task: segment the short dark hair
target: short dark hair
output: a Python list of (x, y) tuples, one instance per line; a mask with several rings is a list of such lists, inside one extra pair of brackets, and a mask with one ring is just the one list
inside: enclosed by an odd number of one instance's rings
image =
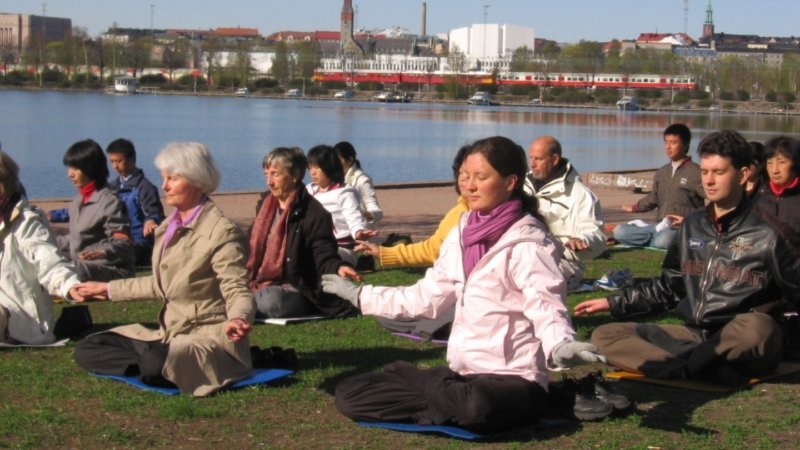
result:
[(737, 169), (750, 166), (752, 159), (752, 153), (750, 145), (738, 132), (731, 130), (721, 130), (710, 134), (702, 139), (697, 149), (697, 153), (700, 158), (712, 155), (716, 155), (730, 159), (733, 166)]
[(465, 159), (468, 153), (472, 147), (472, 145), (468, 144), (461, 147), (457, 152), (454, 158), (452, 166), (453, 174), (455, 181), (455, 189), (457, 194), (461, 195), (460, 188), (458, 182), (459, 173)]
[(107, 154), (120, 154), (126, 159), (130, 159), (136, 162), (136, 153), (135, 148), (133, 144), (129, 139), (120, 138), (113, 141), (107, 146), (106, 151)]
[(796, 175), (800, 174), (800, 141), (791, 137), (783, 136), (779, 136), (769, 140), (765, 145), (763, 156), (763, 163), (772, 158), (781, 155), (791, 160), (792, 164), (792, 173)]
[(333, 147), (326, 145), (317, 145), (309, 150), (307, 157), (309, 167), (312, 165), (318, 166), (333, 183), (344, 183), (344, 178), (343, 167), (336, 151)]
[(354, 147), (350, 142), (346, 141), (342, 141), (334, 145), (334, 147), (340, 157), (346, 160), (352, 160), (355, 166), (360, 169), (361, 167), (360, 162), (357, 158), (357, 153)]
[(82, 171), (90, 180), (94, 181), (97, 189), (104, 187), (107, 183), (109, 172), (107, 165), (107, 161), (102, 149), (98, 143), (91, 139), (87, 139), (75, 143), (67, 150), (63, 158), (63, 164), (68, 167), (76, 168)]
[(763, 166), (765, 160), (764, 156), (765, 146), (761, 142), (755, 141), (750, 141), (749, 144), (751, 148), (751, 152), (753, 161), (753, 163), (759, 166)]
[(679, 123), (675, 123), (670, 125), (664, 130), (663, 135), (664, 136), (670, 135), (674, 136), (678, 136), (688, 152), (692, 137), (690, 129), (685, 124)]

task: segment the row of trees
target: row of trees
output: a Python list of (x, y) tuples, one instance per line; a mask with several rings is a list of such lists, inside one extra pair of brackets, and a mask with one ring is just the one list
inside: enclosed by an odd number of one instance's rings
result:
[(751, 98), (764, 98), (769, 92), (781, 94), (796, 93), (800, 84), (800, 53), (785, 54), (781, 66), (774, 67), (761, 60), (753, 58), (734, 56), (725, 56), (719, 59), (695, 63), (690, 62), (672, 52), (652, 49), (642, 49), (621, 51), (621, 45), (618, 41), (612, 42), (607, 53), (601, 43), (590, 41), (582, 41), (577, 44), (559, 48), (553, 45), (547, 45), (535, 52), (526, 47), (519, 48), (513, 54), (510, 66), (511, 71), (528, 71), (545, 73), (572, 72), (593, 74), (602, 73), (633, 73), (675, 75), (689, 74), (697, 80), (699, 86), (716, 95), (734, 92), (746, 92)]
[[(99, 67), (101, 79), (131, 70), (137, 75), (146, 67), (159, 67), (168, 71), (168, 80), (174, 81), (173, 71), (189, 67), (202, 68), (211, 89), (247, 86), (261, 75), (254, 73), (252, 57), (254, 51), (274, 51), (270, 77), (283, 86), (311, 81), (323, 55), (318, 45), (311, 41), (268, 43), (246, 40), (226, 40), (213, 37), (203, 40), (191, 40), (182, 37), (164, 42), (157, 41), (153, 35), (144, 35), (128, 42), (117, 39), (114, 24), (109, 33), (112, 39), (91, 39), (84, 28), (76, 27), (67, 39), (42, 45), (40, 36), (34, 38), (30, 47), (22, 56), (22, 63), (36, 68), (35, 76), (40, 84), (44, 82), (45, 71), (40, 68), (56, 63), (65, 70), (67, 78), (77, 82), (91, 80), (90, 67)], [(730, 56), (701, 63), (691, 63), (669, 51), (646, 49), (631, 50), (621, 53), (621, 42), (613, 41), (606, 52), (603, 44), (593, 41), (583, 41), (561, 48), (549, 42), (534, 51), (524, 46), (513, 52), (509, 70), (547, 73), (568, 72), (593, 74), (604, 73), (626, 73), (687, 74), (693, 76), (702, 89), (706, 89), (714, 96), (765, 98), (768, 94), (783, 95), (797, 92), (800, 81), (800, 55), (786, 54), (781, 67), (773, 67), (754, 59)], [(456, 49), (447, 56), (449, 65), (455, 69), (466, 70), (467, 57)], [(470, 89), (461, 87), (453, 80), (444, 90), (457, 97)], [(3, 50), (3, 61), (8, 64), (9, 54)], [(222, 59), (223, 51), (228, 57)]]

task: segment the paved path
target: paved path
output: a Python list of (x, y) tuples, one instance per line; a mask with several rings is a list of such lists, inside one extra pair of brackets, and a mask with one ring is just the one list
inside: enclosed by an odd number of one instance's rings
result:
[[(380, 235), (386, 236), (391, 232), (409, 234), (416, 241), (426, 238), (432, 234), (444, 214), (455, 205), (457, 195), (453, 187), (445, 182), (439, 183), (378, 185), (377, 190), (378, 200), (384, 212), (384, 218), (379, 228)], [(638, 218), (645, 220), (653, 220), (653, 214), (630, 214), (622, 211), (621, 205), (634, 203), (643, 194), (636, 194), (633, 187), (624, 188), (614, 187), (607, 182), (609, 178), (604, 174), (599, 178), (593, 174), (588, 174), (583, 177), (588, 180), (600, 180), (599, 184), (592, 185), (592, 189), (600, 198), (606, 223), (615, 224)], [(215, 193), (212, 197), (221, 208), (226, 216), (243, 228), (249, 227), (255, 215), (255, 206), (260, 196), (257, 192)], [(70, 199), (51, 199), (49, 200), (33, 200), (32, 203), (47, 211), (58, 208), (69, 206)], [(631, 179), (652, 179), (653, 171), (628, 174)], [(57, 231), (63, 234), (66, 230), (66, 224), (53, 224)]]

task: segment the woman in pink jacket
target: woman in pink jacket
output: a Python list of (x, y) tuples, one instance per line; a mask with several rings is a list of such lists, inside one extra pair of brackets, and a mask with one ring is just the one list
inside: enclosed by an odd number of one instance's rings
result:
[(576, 341), (565, 303), (566, 285), (558, 265), (560, 250), (537, 215), (535, 200), (523, 193), (526, 164), (525, 151), (506, 137), (491, 137), (473, 143), (462, 166), (460, 183), (471, 212), (465, 215), (444, 241), (438, 258), (422, 280), (408, 287), (357, 286), (335, 275), (323, 275), (323, 289), (350, 300), (365, 314), (396, 318), (434, 318), (455, 306), (455, 316), (447, 351), (448, 367), (423, 369), (401, 362), (386, 365), (383, 372), (363, 374), (342, 381), (336, 388), (336, 405), (340, 412), (354, 420), (408, 422), (421, 424), (454, 425), (488, 433), (537, 421), (545, 409), (549, 367), (565, 367), (602, 360), (593, 345)]

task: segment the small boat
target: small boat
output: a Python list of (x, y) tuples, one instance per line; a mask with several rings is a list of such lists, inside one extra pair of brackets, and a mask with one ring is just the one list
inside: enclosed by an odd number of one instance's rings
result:
[(118, 76), (114, 78), (114, 85), (108, 90), (110, 93), (121, 94), (133, 94), (137, 92), (137, 81), (135, 77), (129, 76)]
[(382, 102), (391, 103), (406, 103), (410, 102), (412, 98), (410, 94), (403, 93), (398, 91), (382, 91), (372, 97), (373, 100)]
[(624, 96), (616, 102), (616, 106), (617, 106), (619, 110), (636, 111), (642, 109), (638, 103), (637, 97), (628, 96)]
[(474, 95), (467, 100), (468, 104), (475, 105), (488, 106), (492, 104), (492, 99), (491, 95), (487, 92), (481, 91), (477, 91)]
[(236, 91), (236, 96), (241, 97), (246, 97), (250, 96), (250, 93), (248, 88), (246, 87), (241, 87), (243, 88), (238, 88)]

